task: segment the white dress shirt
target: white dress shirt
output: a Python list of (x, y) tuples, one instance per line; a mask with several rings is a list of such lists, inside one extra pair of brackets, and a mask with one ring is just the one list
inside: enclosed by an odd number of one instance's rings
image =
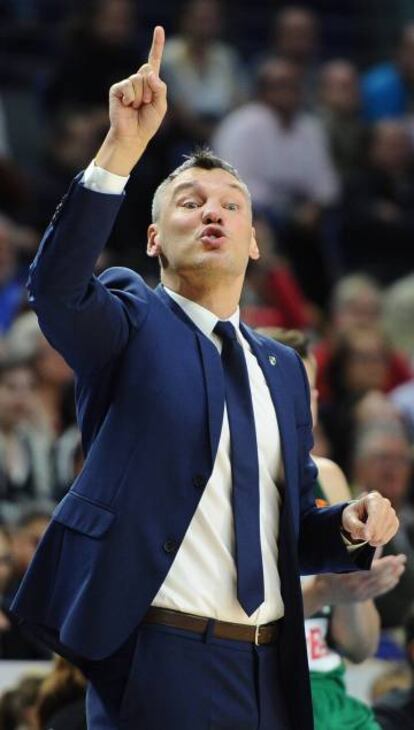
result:
[[(238, 340), (244, 351), (251, 391), (258, 447), (260, 511), (260, 528), (265, 594), (265, 601), (249, 618), (238, 602), (236, 594), (235, 542), (231, 496), (232, 488), (230, 450), (230, 435), (228, 417), (225, 409), (221, 433), (213, 471), (172, 566), (154, 601), (153, 605), (238, 623), (261, 624), (280, 618), (283, 614), (283, 608), (277, 564), (280, 502), (280, 494), (276, 484), (276, 476), (279, 472), (281, 453), (279, 431), (275, 411), (263, 373), (247, 342), (239, 329), (239, 310), (229, 320), (235, 327)], [(221, 350), (221, 340), (212, 332), (219, 318), (212, 312), (166, 288), (167, 292), (211, 341)]]

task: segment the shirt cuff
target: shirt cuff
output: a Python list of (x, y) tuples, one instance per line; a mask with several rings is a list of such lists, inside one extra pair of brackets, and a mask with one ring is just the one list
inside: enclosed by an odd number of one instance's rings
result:
[(354, 543), (346, 537), (342, 530), (341, 531), (341, 536), (349, 553), (353, 552), (358, 549), (366, 545), (367, 545), (368, 541), (360, 541), (356, 543)]
[(94, 191), (100, 193), (119, 195), (123, 193), (124, 189), (129, 178), (129, 176), (124, 177), (110, 172), (96, 165), (94, 159), (85, 170), (81, 182), (86, 188)]

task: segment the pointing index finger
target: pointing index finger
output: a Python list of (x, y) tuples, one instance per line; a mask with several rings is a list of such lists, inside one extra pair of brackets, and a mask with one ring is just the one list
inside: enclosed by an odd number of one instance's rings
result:
[(148, 58), (148, 62), (149, 64), (157, 75), (159, 74), (162, 57), (165, 41), (165, 34), (163, 26), (156, 26), (154, 30), (152, 43)]

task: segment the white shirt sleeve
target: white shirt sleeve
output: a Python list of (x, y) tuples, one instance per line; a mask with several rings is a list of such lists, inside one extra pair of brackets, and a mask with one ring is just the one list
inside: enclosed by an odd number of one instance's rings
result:
[(100, 193), (119, 195), (123, 193), (126, 184), (129, 178), (129, 176), (124, 177), (110, 172), (96, 165), (95, 164), (94, 160), (91, 162), (84, 172), (81, 182), (86, 188), (94, 191)]

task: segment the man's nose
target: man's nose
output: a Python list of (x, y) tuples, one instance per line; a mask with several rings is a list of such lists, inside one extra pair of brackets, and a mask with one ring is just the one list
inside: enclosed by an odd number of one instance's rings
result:
[(203, 210), (202, 219), (203, 223), (208, 224), (222, 224), (223, 220), (222, 213), (220, 209), (214, 206), (210, 205)]

